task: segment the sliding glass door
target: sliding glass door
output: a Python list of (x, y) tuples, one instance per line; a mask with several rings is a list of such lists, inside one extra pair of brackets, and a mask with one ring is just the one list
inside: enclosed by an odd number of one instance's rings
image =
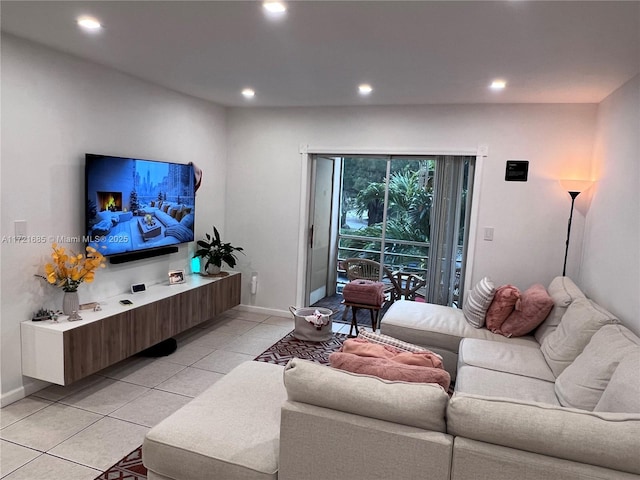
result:
[(365, 156), (359, 157), (342, 157), (340, 189), (340, 224), (338, 236), (338, 283), (345, 280), (340, 275), (340, 260), (352, 257), (362, 257), (378, 261), (393, 271), (401, 271), (418, 275), (426, 279), (426, 287), (419, 294), (425, 301), (446, 305), (460, 305), (467, 239), (471, 179), (475, 157), (465, 156), (409, 156)]

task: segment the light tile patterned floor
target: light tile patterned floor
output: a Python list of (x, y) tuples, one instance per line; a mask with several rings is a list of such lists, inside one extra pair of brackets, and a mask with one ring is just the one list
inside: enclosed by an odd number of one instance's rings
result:
[[(0, 410), (0, 478), (11, 480), (25, 479), (32, 480), (59, 478), (70, 480), (91, 480), (141, 444), (145, 434), (150, 428), (221, 378), (243, 360), (251, 360), (293, 329), (293, 319), (238, 311), (234, 309), (178, 336), (178, 350), (170, 356), (156, 359), (133, 357), (108, 368), (69, 387), (51, 386)], [(334, 332), (348, 333), (348, 325), (333, 323)]]

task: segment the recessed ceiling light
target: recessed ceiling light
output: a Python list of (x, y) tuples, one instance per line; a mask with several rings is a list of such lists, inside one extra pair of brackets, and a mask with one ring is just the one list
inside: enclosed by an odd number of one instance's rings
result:
[(254, 97), (255, 96), (255, 92), (253, 89), (249, 88), (244, 88), (241, 93), (245, 98), (250, 99)]
[(277, 14), (285, 13), (287, 9), (284, 3), (277, 1), (264, 1), (263, 3), (263, 7), (266, 11), (270, 13)]
[(79, 17), (77, 20), (77, 24), (82, 27), (89, 30), (98, 30), (102, 28), (102, 26), (100, 22), (94, 18), (90, 17)]
[(373, 88), (368, 84), (362, 84), (358, 87), (360, 95), (368, 95), (372, 92)]
[(506, 86), (506, 82), (505, 80), (497, 79), (491, 83), (490, 88), (493, 90), (503, 90)]

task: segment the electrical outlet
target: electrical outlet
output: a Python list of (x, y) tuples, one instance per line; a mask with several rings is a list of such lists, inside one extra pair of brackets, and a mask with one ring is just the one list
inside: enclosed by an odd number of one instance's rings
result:
[(484, 230), (484, 240), (487, 241), (493, 241), (494, 232), (494, 228), (492, 227), (485, 227)]
[(14, 233), (16, 237), (22, 237), (26, 236), (27, 232), (27, 224), (26, 220), (17, 220), (15, 221), (14, 222)]

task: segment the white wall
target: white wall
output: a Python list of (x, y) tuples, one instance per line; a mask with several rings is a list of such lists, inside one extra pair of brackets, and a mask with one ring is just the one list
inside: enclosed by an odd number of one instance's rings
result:
[[(13, 236), (15, 220), (27, 220), (28, 235), (82, 235), (84, 227), (84, 152), (90, 152), (187, 163), (192, 161), (204, 170), (203, 185), (197, 194), (196, 236), (200, 237), (215, 224), (224, 228), (226, 160), (225, 110), (221, 107), (161, 88), (105, 68), (8, 36), (2, 35), (2, 66), (1, 235)], [(3, 242), (0, 248), (1, 269), (1, 386), (3, 405), (38, 387), (31, 379), (21, 376), (20, 341), (20, 322), (31, 318), (31, 312), (41, 306), (61, 308), (61, 292), (35, 277), (49, 257), (50, 243), (14, 244)], [(81, 302), (95, 301), (126, 291), (133, 282), (155, 283), (166, 280), (169, 268), (189, 268), (191, 244), (175, 254), (121, 265), (108, 265), (107, 269), (98, 273), (94, 284), (84, 284), (79, 290)]]
[(583, 263), (580, 282), (588, 295), (616, 315), (636, 333), (640, 334), (640, 107), (640, 76), (636, 76), (604, 100), (598, 107), (596, 138), (593, 160), (593, 177), (597, 182), (593, 189), (593, 198), (588, 213), (584, 236)]
[[(511, 283), (525, 289), (537, 281), (547, 285), (554, 276), (561, 275), (570, 198), (560, 187), (558, 179), (573, 176), (589, 176), (597, 105), (479, 105), (475, 106), (441, 106), (232, 109), (228, 113), (228, 183), (226, 219), (227, 235), (242, 242), (248, 254), (239, 267), (245, 275), (257, 270), (260, 279), (258, 293), (253, 298), (247, 290), (243, 291), (243, 304), (272, 309), (283, 309), (297, 301), (295, 293), (299, 284), (298, 249), (301, 226), (299, 220), (300, 208), (306, 208), (306, 198), (301, 198), (305, 179), (299, 146), (389, 151), (475, 150), (481, 144), (489, 145), (489, 153), (477, 188), (480, 194), (475, 259), (472, 269), (472, 282), (487, 274), (498, 284)], [(574, 216), (568, 274), (577, 278), (584, 216), (578, 210)], [(505, 161), (514, 159), (530, 161), (529, 182), (504, 182)], [(483, 226), (495, 227), (494, 242), (481, 241)]]
[[(612, 311), (638, 325), (638, 122), (638, 78), (598, 105), (510, 105), (246, 109), (225, 109), (3, 34), (2, 41), (2, 124), (0, 216), (2, 235), (13, 235), (14, 220), (27, 220), (29, 235), (78, 235), (83, 231), (83, 153), (90, 152), (184, 162), (193, 161), (204, 169), (204, 183), (197, 196), (197, 237), (216, 224), (227, 241), (246, 248), (238, 267), (247, 282), (252, 271), (259, 272), (259, 290), (255, 297), (244, 287), (242, 304), (283, 311), (295, 302), (299, 283), (298, 249), (301, 232), (300, 211), (305, 209), (302, 145), (350, 150), (408, 151), (476, 150), (479, 144), (490, 147), (478, 185), (479, 198), (478, 231), (472, 282), (487, 274), (498, 284), (510, 282), (524, 289), (534, 282), (547, 283), (561, 272), (570, 200), (556, 179), (591, 176), (594, 137), (598, 139), (593, 173), (599, 180), (590, 206), (588, 196), (578, 196), (567, 274), (582, 281), (589, 294)], [(59, 307), (62, 294), (34, 278), (48, 258), (49, 244), (1, 244), (0, 249), (1, 281), (1, 387), (3, 404), (38, 386), (20, 374), (20, 324), (38, 306)], [(190, 254), (185, 246), (178, 254), (111, 267), (99, 273), (95, 283), (81, 287), (81, 302), (97, 300), (126, 290), (131, 282), (163, 282), (169, 268), (187, 268)], [(529, 182), (504, 183), (505, 160), (530, 160)], [(483, 226), (495, 227), (494, 242), (481, 241)], [(589, 214), (584, 246), (584, 264), (580, 272), (584, 214)], [(609, 232), (615, 232), (616, 241), (610, 245)]]

